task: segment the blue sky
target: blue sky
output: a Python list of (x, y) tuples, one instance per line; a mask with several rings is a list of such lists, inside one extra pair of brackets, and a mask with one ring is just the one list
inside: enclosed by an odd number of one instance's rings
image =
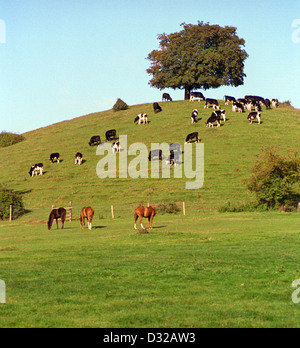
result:
[(233, 0), (199, 0), (190, 2), (179, 0), (46, 0), (0, 0), (0, 131), (4, 130), (21, 133), (61, 121), (84, 115), (89, 113), (111, 109), (116, 100), (120, 98), (130, 105), (159, 101), (163, 92), (169, 92), (174, 100), (182, 100), (184, 94), (182, 90), (167, 89), (163, 91), (148, 86), (150, 77), (145, 71), (151, 63), (144, 58), (154, 49), (158, 48), (157, 34), (180, 31), (182, 22), (196, 24), (198, 20), (223, 26), (230, 25), (237, 27), (237, 34), (246, 40), (245, 48), (249, 55), (245, 67), (246, 78), (244, 85), (236, 88), (227, 87), (206, 91), (204, 96), (223, 99), (224, 94), (242, 97), (246, 94), (254, 94), (269, 98), (277, 98), (281, 101), (291, 100), (294, 106), (300, 108), (300, 29), (300, 20), (295, 28), (291, 24), (300, 17), (300, 0), (263, 0), (259, 1)]

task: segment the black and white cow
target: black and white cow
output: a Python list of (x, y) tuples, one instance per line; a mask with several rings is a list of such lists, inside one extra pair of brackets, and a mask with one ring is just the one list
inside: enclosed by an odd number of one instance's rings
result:
[(215, 122), (217, 123), (217, 127), (220, 127), (221, 123), (221, 120), (219, 115), (214, 112), (213, 112), (211, 116), (208, 119), (206, 123), (206, 127), (211, 127), (213, 128)]
[(248, 100), (259, 102), (262, 106), (264, 104), (265, 100), (263, 97), (250, 95), (246, 95), (245, 98), (248, 102)]
[(233, 102), (232, 107), (232, 111), (234, 112), (239, 111), (237, 112), (243, 113), (244, 111), (244, 104), (237, 102)]
[(163, 93), (162, 97), (162, 101), (165, 101), (163, 100), (168, 101), (172, 101), (172, 100), (171, 96), (167, 93)]
[(170, 155), (166, 161), (166, 165), (175, 165), (175, 166), (179, 165), (179, 162), (180, 156), (182, 153), (181, 149), (181, 145), (178, 143), (174, 143), (170, 145)]
[(196, 109), (194, 109), (191, 116), (191, 120), (192, 124), (195, 123), (199, 122), (198, 121), (198, 110)]
[(273, 108), (277, 108), (279, 106), (279, 102), (278, 99), (274, 98), (272, 100), (272, 106)]
[(114, 142), (112, 145), (112, 152), (119, 152), (121, 151), (121, 147), (119, 142)]
[(222, 118), (225, 123), (226, 121), (226, 110), (222, 109), (224, 110), (216, 110), (213, 112), (216, 116), (220, 117), (220, 119)]
[(236, 102), (236, 98), (235, 98), (231, 96), (227, 96), (225, 95), (224, 97), (225, 101), (225, 105), (228, 105), (230, 103)]
[(38, 163), (33, 165), (32, 165), (29, 172), (29, 174), (32, 178), (35, 174), (37, 177), (38, 173), (42, 176), (43, 174), (43, 163)]
[(204, 109), (206, 109), (206, 108), (208, 109), (211, 105), (213, 108), (214, 109), (218, 109), (220, 108), (219, 105), (218, 101), (215, 99), (208, 98), (205, 100), (205, 104)]
[(114, 140), (116, 139), (116, 135), (117, 135), (116, 129), (113, 129), (106, 131), (105, 138), (106, 136), (106, 141)]
[(75, 156), (75, 164), (77, 164), (81, 165), (83, 160), (83, 156), (82, 153), (78, 152), (77, 152)]
[(251, 112), (252, 108), (254, 108), (256, 112), (261, 111), (261, 103), (259, 101), (253, 100), (248, 99), (246, 104), (245, 105), (245, 106), (249, 112), (250, 110)]
[(191, 92), (190, 95), (190, 102), (196, 100), (198, 100), (199, 103), (201, 100), (205, 100), (205, 99), (204, 95), (200, 92)]
[(89, 142), (89, 145), (92, 146), (98, 145), (102, 143), (101, 142), (100, 136), (96, 135), (98, 136), (92, 136)]
[(154, 102), (153, 105), (154, 113), (157, 113), (162, 111), (162, 109), (157, 102)]
[(202, 140), (199, 139), (199, 135), (198, 132), (195, 132), (191, 133), (187, 135), (185, 143), (191, 142), (195, 142), (194, 141), (198, 143)]
[(252, 124), (253, 120), (256, 119), (258, 120), (258, 124), (262, 123), (261, 122), (261, 113), (257, 112), (253, 112), (249, 113), (249, 114), (247, 118), (249, 122), (249, 124)]
[(160, 149), (156, 150), (153, 150), (149, 152), (149, 158), (148, 156), (149, 161), (156, 160), (154, 159), (162, 160), (162, 150)]
[(134, 119), (134, 123), (138, 122), (139, 126), (142, 122), (144, 124), (148, 124), (148, 118), (147, 114), (143, 113), (140, 114)]
[(57, 163), (60, 163), (60, 154), (58, 153), (52, 153), (50, 156), (50, 162), (53, 163), (54, 163), (54, 159), (55, 161), (56, 159)]

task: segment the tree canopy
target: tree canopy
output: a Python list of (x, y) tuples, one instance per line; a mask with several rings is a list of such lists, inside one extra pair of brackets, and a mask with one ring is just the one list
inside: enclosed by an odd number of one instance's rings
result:
[(191, 90), (200, 88), (206, 90), (212, 88), (217, 88), (223, 85), (230, 86), (238, 86), (244, 84), (244, 62), (248, 56), (247, 52), (243, 48), (245, 45), (245, 41), (237, 36), (236, 32), (237, 28), (228, 26), (222, 27), (218, 25), (211, 25), (208, 23), (198, 22), (197, 25), (182, 23), (183, 30), (170, 34), (163, 33), (158, 35), (160, 49), (151, 51), (146, 59), (151, 60), (151, 67), (146, 70), (148, 74), (152, 75), (152, 79), (148, 82), (151, 86), (161, 89), (167, 88), (180, 89), (185, 89), (187, 99)]

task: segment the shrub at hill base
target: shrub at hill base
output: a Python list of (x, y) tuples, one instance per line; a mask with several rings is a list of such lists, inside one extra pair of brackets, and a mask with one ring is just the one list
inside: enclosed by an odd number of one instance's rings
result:
[(15, 219), (24, 214), (25, 212), (24, 204), (23, 203), (22, 196), (18, 193), (1, 185), (0, 186), (0, 220), (4, 220), (9, 218), (10, 205), (14, 206), (13, 207), (13, 219)]
[(297, 156), (297, 154), (284, 156), (279, 155), (275, 147), (265, 148), (260, 154), (257, 155), (257, 160), (252, 169), (251, 177), (245, 181), (248, 189), (256, 194), (259, 203), (266, 204), (269, 208), (273, 208), (277, 206), (281, 206), (290, 202), (294, 198), (300, 196), (298, 193), (292, 191), (293, 185), (300, 181), (300, 160)]
[(114, 104), (113, 109), (116, 113), (116, 111), (126, 110), (128, 109), (128, 105), (123, 101), (119, 98), (115, 104)]

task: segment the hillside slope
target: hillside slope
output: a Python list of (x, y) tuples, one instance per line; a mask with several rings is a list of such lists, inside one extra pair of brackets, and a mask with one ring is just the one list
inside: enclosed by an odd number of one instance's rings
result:
[[(225, 106), (221, 100), (221, 107), (226, 109), (227, 122), (219, 128), (206, 128), (205, 124), (212, 111), (203, 109), (203, 102), (178, 101), (160, 103), (163, 109), (162, 113), (154, 114), (151, 104), (131, 106), (128, 110), (119, 112), (108, 111), (91, 114), (26, 133), (24, 142), (0, 150), (0, 182), (23, 193), (25, 206), (30, 211), (26, 216), (34, 219), (43, 218), (53, 203), (57, 206), (65, 206), (72, 200), (76, 215), (83, 205), (92, 205), (97, 208), (100, 216), (107, 216), (111, 203), (119, 208), (119, 214), (128, 214), (136, 204), (149, 202), (154, 203), (176, 201), (185, 201), (189, 207), (198, 211), (217, 208), (228, 200), (232, 202), (242, 202), (253, 198), (240, 180), (249, 176), (249, 171), (255, 160), (255, 155), (265, 146), (278, 146), (284, 153), (287, 148), (299, 149), (300, 142), (299, 137), (300, 111), (281, 106), (277, 109), (267, 111), (263, 108), (261, 126), (255, 122), (250, 126), (246, 118), (248, 113), (233, 113), (230, 106)], [(100, 135), (103, 142), (106, 130), (116, 128), (118, 135), (128, 135), (128, 146), (134, 143), (144, 143), (150, 151), (151, 143), (178, 142), (183, 145), (187, 134), (198, 131), (205, 148), (205, 171), (204, 186), (197, 190), (185, 190), (187, 178), (175, 179), (173, 175), (174, 168), (171, 168), (171, 179), (118, 179), (100, 179), (96, 173), (96, 167), (101, 157), (96, 155), (96, 147), (90, 147), (88, 143), (91, 136)], [(30, 177), (28, 172), (31, 165), (43, 161), (45, 173), (43, 177)], [(149, 125), (135, 125), (133, 121), (136, 115), (142, 113), (147, 113), (150, 121)], [(62, 161), (60, 164), (50, 164), (49, 155), (53, 152), (60, 152)], [(84, 162), (82, 166), (74, 166), (74, 156), (77, 151), (83, 152)], [(190, 114), (194, 108), (198, 108), (200, 121), (196, 124), (191, 124)], [(137, 156), (128, 157), (128, 162)]]

